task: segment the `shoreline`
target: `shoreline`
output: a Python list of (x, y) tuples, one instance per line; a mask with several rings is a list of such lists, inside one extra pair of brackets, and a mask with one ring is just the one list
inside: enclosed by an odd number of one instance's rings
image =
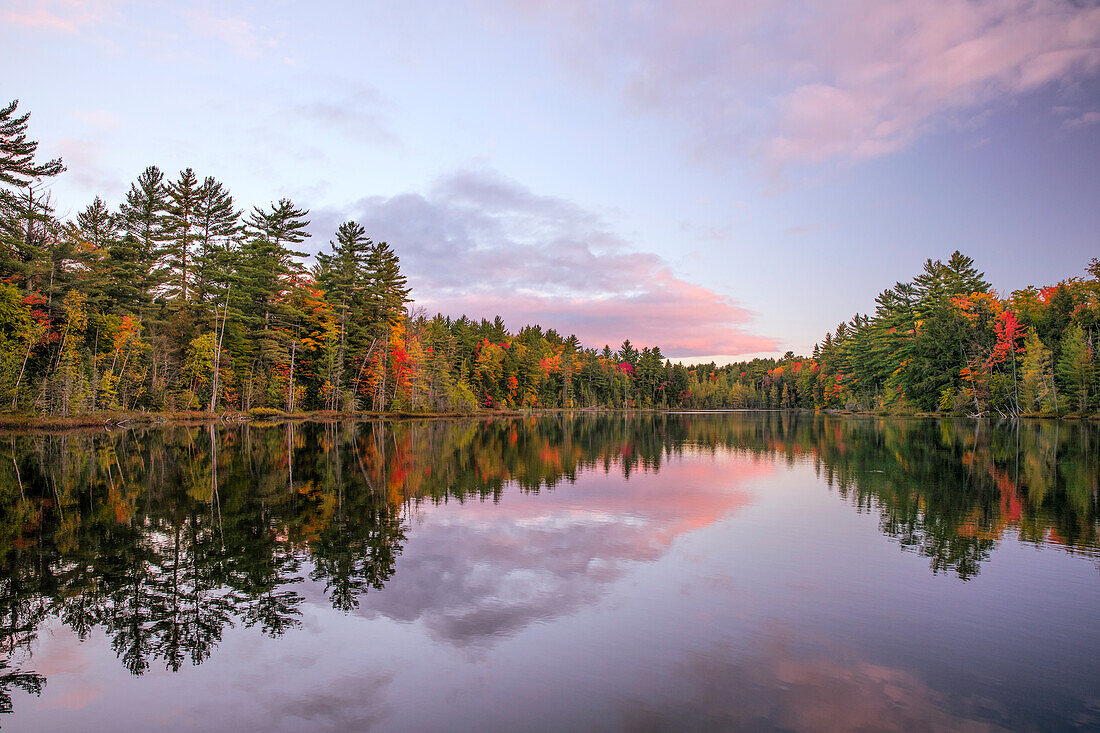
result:
[(412, 420), (519, 417), (566, 412), (598, 413), (605, 412), (635, 412), (639, 410), (618, 410), (607, 408), (538, 408), (525, 410), (481, 410), (470, 412), (385, 412), (363, 411), (354, 412), (314, 411), (289, 413), (274, 410), (251, 414), (247, 412), (231, 411), (217, 413), (194, 411), (169, 412), (107, 412), (68, 416), (49, 416), (0, 414), (0, 431), (8, 433), (23, 429), (40, 430), (73, 430), (93, 428), (114, 429), (148, 426), (265, 423), (395, 420)]
[(253, 423), (318, 422), (343, 421), (464, 419), (525, 417), (563, 413), (599, 414), (604, 413), (669, 413), (784, 412), (852, 417), (964, 419), (974, 420), (991, 419), (1064, 420), (1074, 422), (1100, 421), (1100, 415), (1069, 414), (1065, 415), (1035, 414), (1013, 417), (990, 415), (976, 416), (935, 413), (891, 413), (829, 409), (787, 408), (783, 409), (751, 408), (682, 409), (585, 407), (581, 408), (534, 408), (514, 410), (481, 410), (470, 412), (380, 412), (366, 411), (352, 412), (318, 411), (288, 413), (280, 411), (265, 411), (259, 414), (236, 411), (216, 413), (194, 411), (165, 413), (143, 412), (108, 412), (69, 416), (0, 415), (0, 432), (9, 433), (21, 430), (59, 431), (101, 428), (106, 430), (142, 427)]

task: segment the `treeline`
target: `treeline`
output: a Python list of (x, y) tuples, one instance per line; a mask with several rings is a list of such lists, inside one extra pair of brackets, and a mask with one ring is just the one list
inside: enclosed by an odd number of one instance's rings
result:
[(116, 209), (98, 197), (68, 222), (56, 218), (46, 183), (64, 170), (60, 160), (35, 163), (36, 142), (27, 139), (28, 114), (18, 114), (15, 101), (0, 112), (0, 313), (0, 409), (25, 413), (67, 415), (109, 410), (177, 411), (198, 410), (468, 411), (489, 408), (671, 405), (669, 384), (682, 393), (688, 388), (685, 371), (677, 382), (659, 348), (635, 350), (628, 340), (619, 351), (584, 349), (576, 338), (532, 325), (510, 333), (500, 318), (477, 320), (409, 313), (410, 292), (396, 252), (385, 242), (373, 242), (357, 222), (345, 222), (308, 270), (299, 248), (308, 236), (308, 211), (287, 199), (243, 211), (222, 182), (186, 169), (171, 179), (153, 165), (140, 174)]
[(1092, 413), (1100, 404), (1100, 373), (1093, 344), (1100, 318), (1100, 260), (1089, 265), (1088, 276), (998, 297), (970, 259), (956, 252), (946, 263), (928, 260), (921, 275), (881, 293), (874, 315), (858, 314), (815, 346), (813, 355), (689, 367), (669, 362), (658, 347), (637, 349), (627, 339), (617, 350), (585, 348), (576, 337), (533, 325), (509, 332), (502, 319), (454, 318), (409, 310), (410, 291), (397, 254), (386, 242), (374, 242), (357, 222), (344, 222), (308, 270), (299, 248), (308, 236), (308, 211), (287, 199), (243, 211), (222, 182), (185, 168), (173, 180), (153, 165), (140, 174), (116, 209), (98, 197), (67, 222), (56, 217), (46, 184), (64, 170), (61, 161), (35, 162), (36, 142), (27, 139), (28, 116), (12, 102), (0, 113), (0, 411), (68, 416), (103, 411), (461, 411), (530, 408), (803, 408), (1002, 415)]
[(828, 408), (899, 413), (940, 412), (955, 414), (1045, 415), (1094, 414), (1100, 407), (1100, 369), (1095, 346), (1100, 324), (1100, 259), (1094, 258), (1086, 269), (1087, 277), (1071, 278), (1047, 287), (1028, 287), (1001, 298), (970, 259), (957, 251), (946, 262), (927, 260), (919, 276), (880, 293), (874, 315), (858, 314), (817, 343), (810, 358), (787, 353), (781, 360), (759, 359), (719, 367), (713, 364), (693, 369), (689, 404), (698, 407)]

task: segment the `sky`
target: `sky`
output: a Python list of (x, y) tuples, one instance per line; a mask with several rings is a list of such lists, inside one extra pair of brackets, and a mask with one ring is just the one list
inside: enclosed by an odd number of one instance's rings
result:
[(286, 197), (311, 211), (310, 253), (326, 248), (339, 223), (354, 218), (398, 253), (417, 308), (480, 319), (501, 314), (511, 330), (535, 322), (597, 347), (629, 340), (690, 362), (810, 352), (815, 342), (855, 313), (873, 311), (876, 294), (919, 273), (924, 260), (968, 253), (1000, 293), (1078, 276), (1100, 251), (1100, 5), (1094, 0), (662, 0), (592, 3), (575, 0), (452, 0), (448, 2), (127, 2), (123, 0), (3, 0), (0, 4), (0, 56), (7, 70), (0, 100), (18, 99), (42, 158), (61, 156), (69, 169), (51, 185), (58, 214), (72, 217), (98, 194), (115, 207), (139, 172), (152, 163), (173, 177), (185, 166), (225, 182), (242, 209)]

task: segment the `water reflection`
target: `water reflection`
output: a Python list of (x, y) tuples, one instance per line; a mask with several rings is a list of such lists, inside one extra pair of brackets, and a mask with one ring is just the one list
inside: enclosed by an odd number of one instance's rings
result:
[(459, 513), (443, 506), (421, 505), (415, 512), (416, 541), (409, 543), (401, 560), (399, 573), (386, 585), (386, 593), (365, 597), (363, 612), (403, 621), (421, 621), (433, 639), (462, 647), (490, 644), (533, 623), (565, 616), (599, 598), (606, 586), (623, 576), (634, 563), (658, 560), (678, 536), (731, 514), (750, 500), (740, 485), (775, 468), (769, 463), (726, 464), (694, 458), (689, 454), (656, 470), (637, 472), (626, 487), (614, 473), (607, 478), (588, 475), (551, 503), (531, 495), (506, 497), (504, 501), (466, 506)]
[(1097, 452), (1098, 431), (1092, 424), (1062, 424), (1050, 421), (1017, 422), (995, 427), (979, 421), (879, 419), (814, 421), (806, 436), (818, 470), (860, 511), (879, 511), (881, 530), (904, 546), (930, 558), (933, 572), (950, 571), (965, 579), (976, 575), (998, 541), (1010, 530), (1026, 542), (1056, 545), (1068, 551), (1094, 554), (1098, 546), (1097, 490), (1100, 485), (1100, 456)]
[(983, 731), (1006, 730), (997, 724), (970, 718), (971, 711), (953, 711), (954, 702), (908, 672), (833, 653), (829, 655), (801, 650), (789, 638), (771, 641), (764, 650), (747, 654), (728, 648), (691, 656), (676, 669), (676, 696), (658, 704), (643, 700), (632, 701), (623, 711), (623, 729), (635, 731), (672, 730), (708, 731), (723, 730), (842, 731), (909, 731), (918, 730)]
[[(931, 571), (971, 579), (1007, 532), (1027, 542), (1097, 554), (1097, 431), (1088, 425), (1041, 422), (995, 426), (971, 421), (870, 419), (768, 413), (726, 414), (559, 416), (522, 420), (212, 426), (6, 436), (0, 455), (0, 712), (10, 712), (12, 690), (39, 694), (46, 679), (35, 671), (31, 653), (43, 623), (59, 621), (82, 640), (102, 629), (122, 666), (139, 676), (156, 663), (171, 671), (209, 659), (226, 629), (237, 624), (276, 638), (300, 623), (302, 603), (317, 598), (346, 613), (422, 622), (433, 638), (458, 646), (488, 644), (539, 621), (567, 615), (591, 602), (631, 564), (658, 559), (680, 535), (725, 517), (750, 501), (740, 485), (786, 464), (812, 463), (822, 480), (859, 511), (879, 514), (881, 532), (929, 559)], [(583, 475), (608, 478), (571, 486), (568, 501), (542, 510), (539, 495)], [(454, 521), (449, 502), (463, 503), (462, 521)], [(711, 461), (716, 452), (738, 460)]]

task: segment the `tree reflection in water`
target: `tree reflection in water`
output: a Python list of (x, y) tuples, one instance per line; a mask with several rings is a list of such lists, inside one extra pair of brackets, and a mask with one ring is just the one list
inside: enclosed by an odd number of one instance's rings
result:
[(319, 583), (334, 608), (352, 612), (370, 590), (380, 590), (393, 574), (405, 541), (409, 515), (420, 502), (499, 500), (506, 488), (534, 494), (573, 481), (580, 472), (658, 472), (668, 456), (699, 449), (760, 460), (811, 463), (824, 481), (861, 512), (878, 512), (882, 532), (931, 560), (931, 570), (971, 578), (1008, 530), (1025, 541), (1093, 555), (1097, 548), (1098, 431), (1091, 425), (1027, 422), (997, 425), (961, 420), (850, 418), (789, 413), (560, 415), (521, 419), (210, 426), (6, 436), (0, 461), (0, 622), (0, 712), (10, 712), (12, 689), (39, 694), (46, 680), (30, 667), (30, 652), (41, 624), (55, 618), (82, 639), (102, 628), (125, 668), (139, 676), (155, 661), (174, 671), (209, 658), (226, 628), (240, 623), (275, 638), (298, 625), (303, 598), (295, 586), (307, 579)]

